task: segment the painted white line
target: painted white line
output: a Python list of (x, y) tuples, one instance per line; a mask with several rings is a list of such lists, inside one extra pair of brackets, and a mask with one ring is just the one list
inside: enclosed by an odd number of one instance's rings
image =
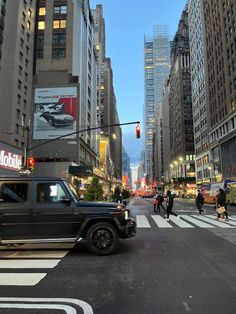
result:
[(235, 221), (236, 221), (236, 217), (234, 216), (229, 215), (229, 219)]
[[(232, 221), (229, 216), (229, 221), (221, 221), (224, 223), (234, 226), (236, 226), (236, 221)], [(214, 215), (206, 215), (204, 216), (210, 218), (214, 219), (217, 217)]]
[(21, 303), (17, 304), (11, 303), (0, 303), (0, 308), (13, 309), (28, 309), (32, 310), (39, 309), (46, 309), (61, 310), (68, 314), (76, 314), (77, 312), (75, 309), (70, 306), (66, 305), (55, 304), (27, 304)]
[(0, 250), (0, 258), (43, 258), (60, 258), (60, 259), (67, 255), (69, 251), (28, 251), (20, 250), (18, 247), (18, 251), (14, 250), (11, 250), (11, 248), (8, 248), (8, 250)]
[(40, 282), (47, 274), (45, 273), (0, 273), (0, 286), (33, 286)]
[(200, 217), (200, 215), (196, 217), (198, 218), (198, 219), (203, 221), (211, 223), (211, 224), (221, 228), (234, 228), (234, 227), (222, 222), (220, 222), (220, 221), (209, 218), (206, 217), (201, 215)]
[[(193, 228), (195, 227), (181, 219), (179, 219), (176, 217), (172, 215), (169, 216), (171, 217), (169, 217), (172, 222), (173, 222), (178, 226), (182, 228)], [(178, 216), (181, 217), (183, 216)]]
[(181, 217), (197, 226), (201, 228), (215, 228), (215, 227), (207, 223), (201, 221), (188, 215), (181, 215)]
[(159, 228), (173, 228), (172, 225), (169, 224), (165, 219), (158, 215), (151, 215), (151, 216)]
[(137, 228), (151, 228), (150, 224), (149, 224), (148, 220), (145, 215), (136, 215), (136, 218)]
[(59, 303), (57, 302), (64, 303), (70, 303), (73, 305), (74, 305), (78, 306), (82, 308), (84, 312), (84, 314), (93, 314), (93, 311), (91, 306), (87, 303), (81, 300), (68, 298), (22, 298), (6, 297), (2, 297), (1, 299), (0, 297), (0, 302), (26, 302), (31, 303), (42, 302)]
[(53, 268), (59, 264), (60, 260), (40, 260), (34, 259), (32, 260), (0, 260), (0, 268), (13, 268), (17, 269), (21, 268), (29, 268), (33, 269), (38, 268)]

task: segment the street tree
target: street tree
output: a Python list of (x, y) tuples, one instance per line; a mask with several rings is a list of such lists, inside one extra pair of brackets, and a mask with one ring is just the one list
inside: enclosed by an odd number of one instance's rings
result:
[(101, 183), (99, 182), (99, 178), (94, 176), (92, 179), (92, 180), (86, 191), (84, 200), (87, 201), (99, 201), (103, 200), (103, 189)]

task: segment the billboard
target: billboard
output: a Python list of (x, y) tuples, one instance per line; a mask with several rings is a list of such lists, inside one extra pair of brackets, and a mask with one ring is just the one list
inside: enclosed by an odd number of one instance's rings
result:
[[(78, 109), (77, 98), (77, 87), (61, 87), (57, 88), (35, 88), (35, 106), (34, 110), (33, 133), (33, 139), (51, 139), (66, 135), (71, 133), (76, 132), (77, 116)], [(63, 139), (72, 139), (76, 138), (76, 134), (72, 134), (64, 137)]]

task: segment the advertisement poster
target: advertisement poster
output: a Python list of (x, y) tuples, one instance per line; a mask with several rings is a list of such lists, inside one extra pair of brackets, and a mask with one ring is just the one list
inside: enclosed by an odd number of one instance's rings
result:
[[(51, 139), (75, 132), (76, 132), (77, 114), (78, 110), (77, 99), (77, 88), (73, 87), (62, 87), (58, 88), (35, 88), (35, 105), (34, 116), (33, 135), (33, 139)], [(76, 134), (72, 134), (64, 137), (63, 139), (72, 139), (76, 138)]]

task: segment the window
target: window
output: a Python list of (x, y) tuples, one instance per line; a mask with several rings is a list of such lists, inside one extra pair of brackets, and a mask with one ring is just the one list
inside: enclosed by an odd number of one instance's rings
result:
[(66, 193), (62, 187), (61, 184), (57, 183), (41, 183), (37, 185), (37, 202), (40, 203), (58, 203), (62, 200), (68, 197)]
[(2, 184), (2, 185), (0, 193), (0, 202), (13, 203), (11, 202), (18, 203), (16, 202), (22, 203), (26, 201), (27, 201), (28, 185), (25, 183), (5, 183), (7, 184)]
[(66, 49), (62, 48), (58, 48), (60, 49), (53, 49), (52, 52), (52, 57), (55, 58), (65, 58), (66, 54)]
[(43, 59), (44, 55), (44, 53), (43, 49), (37, 49), (36, 52), (36, 58), (39, 59)]
[(66, 20), (54, 20), (53, 23), (53, 28), (55, 29), (66, 28)]
[(27, 23), (27, 29), (31, 30), (29, 29), (31, 29), (31, 24), (28, 20)]
[(38, 34), (37, 37), (37, 45), (43, 45), (44, 43), (44, 35), (42, 34)]
[(53, 44), (65, 44), (66, 42), (66, 34), (64, 33), (62, 34), (53, 34)]
[(45, 28), (45, 21), (39, 21), (38, 24), (38, 30), (44, 30)]
[(40, 7), (39, 10), (39, 16), (45, 16), (46, 12), (46, 8), (44, 7)]
[(67, 6), (55, 6), (54, 9), (54, 13), (57, 14), (67, 14)]

